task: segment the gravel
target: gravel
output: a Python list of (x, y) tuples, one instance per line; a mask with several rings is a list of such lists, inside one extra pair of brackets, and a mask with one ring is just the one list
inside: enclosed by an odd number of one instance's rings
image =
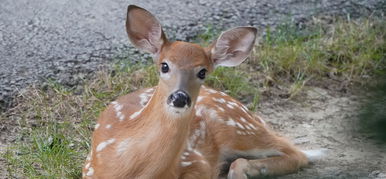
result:
[(31, 84), (42, 84), (48, 79), (52, 79), (64, 85), (71, 86), (76, 86), (96, 70), (109, 64), (113, 59), (128, 57), (132, 60), (139, 61), (143, 59), (143, 54), (132, 48), (129, 43), (126, 35), (124, 23), (127, 5), (134, 4), (144, 7), (157, 16), (163, 25), (168, 37), (175, 40), (191, 40), (198, 34), (204, 31), (209, 24), (213, 25), (216, 29), (224, 29), (236, 26), (251, 25), (262, 29), (268, 26), (274, 26), (285, 21), (290, 20), (300, 24), (313, 16), (320, 15), (349, 15), (353, 17), (384, 14), (386, 8), (386, 4), (384, 0), (285, 0), (219, 0), (215, 1), (209, 0), (192, 1), (188, 0), (167, 0), (162, 2), (149, 0), (131, 0), (127, 1), (119, 0), (27, 0), (2, 0), (0, 8), (0, 105), (0, 109), (7, 106), (14, 93)]

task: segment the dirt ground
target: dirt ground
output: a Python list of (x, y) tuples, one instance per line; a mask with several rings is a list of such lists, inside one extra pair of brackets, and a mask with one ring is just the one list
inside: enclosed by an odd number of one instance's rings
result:
[(324, 158), (315, 162), (308, 168), (303, 169), (295, 174), (279, 177), (284, 179), (307, 178), (386, 178), (386, 147), (379, 144), (359, 132), (360, 127), (358, 115), (360, 108), (360, 98), (351, 94), (344, 94), (320, 88), (314, 87), (307, 90), (296, 99), (290, 100), (280, 99), (276, 97), (263, 99), (258, 110), (267, 122), (277, 131), (281, 134), (288, 137), (302, 149), (326, 149), (328, 150)]

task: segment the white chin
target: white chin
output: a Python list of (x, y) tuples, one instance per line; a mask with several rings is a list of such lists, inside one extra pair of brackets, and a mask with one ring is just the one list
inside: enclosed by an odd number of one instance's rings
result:
[(190, 111), (190, 107), (189, 109), (188, 105), (186, 105), (182, 108), (178, 108), (170, 105), (168, 105), (167, 110), (172, 114), (178, 115), (182, 115), (186, 114)]

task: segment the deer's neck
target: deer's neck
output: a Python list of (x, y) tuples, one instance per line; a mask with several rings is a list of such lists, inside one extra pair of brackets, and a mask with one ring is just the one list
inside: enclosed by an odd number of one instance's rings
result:
[[(176, 170), (172, 169), (177, 166), (181, 153), (185, 146), (185, 142), (188, 136), (189, 126), (190, 122), (193, 117), (193, 113), (192, 109), (187, 109), (187, 111), (183, 113), (177, 114), (170, 110), (166, 103), (166, 101), (168, 94), (161, 90), (157, 89), (148, 103), (144, 108), (136, 126), (136, 130), (135, 135), (138, 141), (137, 145), (139, 154), (147, 157), (142, 159), (139, 157), (137, 163), (147, 167), (145, 168), (151, 170), (158, 176), (148, 176), (150, 177), (171, 176), (166, 173)], [(145, 170), (139, 173), (147, 173)]]

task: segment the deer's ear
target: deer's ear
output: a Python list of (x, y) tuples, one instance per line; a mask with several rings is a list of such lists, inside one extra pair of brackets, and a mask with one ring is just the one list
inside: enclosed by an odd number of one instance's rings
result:
[(153, 54), (157, 54), (160, 53), (161, 47), (165, 44), (167, 40), (164, 34), (161, 26), (159, 22), (151, 13), (144, 9), (134, 5), (129, 5), (127, 11), (126, 28), (128, 36), (133, 45), (139, 49)]
[(211, 58), (215, 67), (222, 66), (236, 66), (240, 64), (247, 58), (253, 47), (255, 42), (256, 37), (257, 29), (253, 27), (237, 27), (224, 32), (220, 36), (212, 45), (211, 50), (210, 48)]

